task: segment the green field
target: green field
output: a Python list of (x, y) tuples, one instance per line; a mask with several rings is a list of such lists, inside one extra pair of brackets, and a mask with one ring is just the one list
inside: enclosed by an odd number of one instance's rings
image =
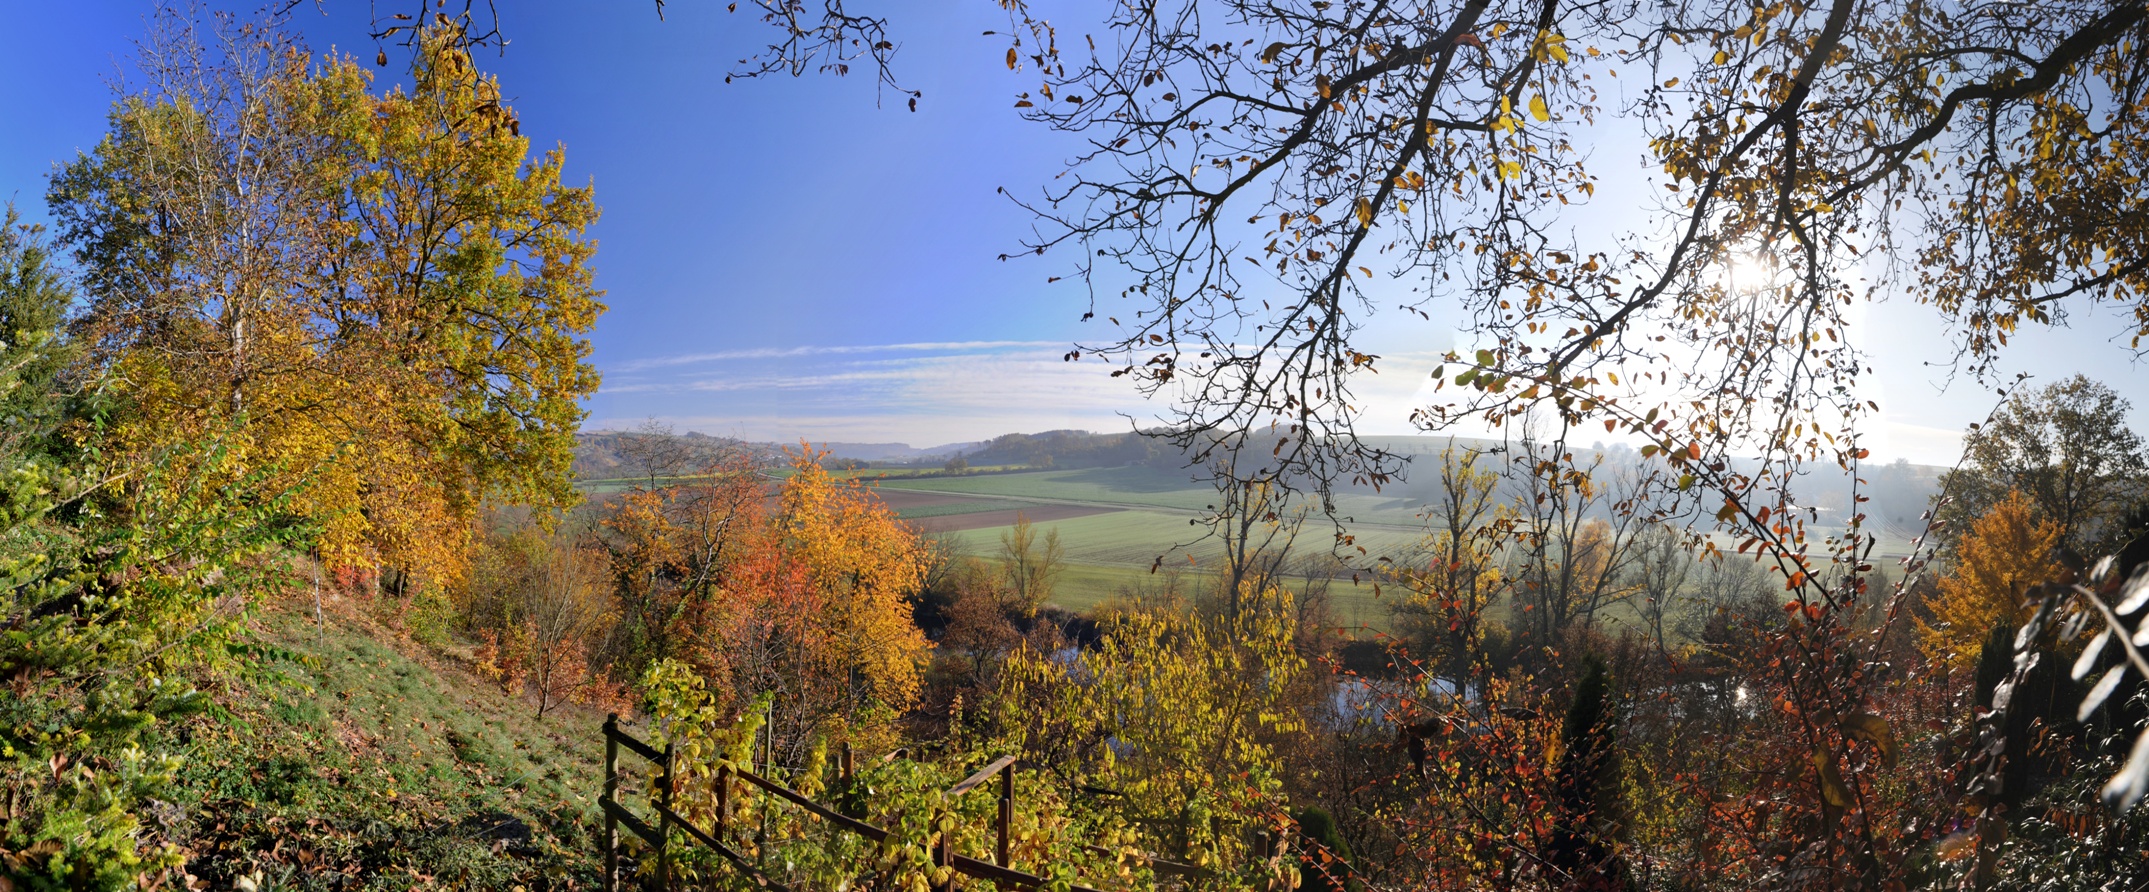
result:
[[(1127, 466), (1112, 468), (1030, 470), (996, 469), (998, 473), (951, 475), (938, 471), (870, 469), (839, 474), (870, 479), (895, 502), (900, 518), (916, 521), (1024, 509), (1034, 512), (1057, 505), (1117, 509), (1074, 518), (1036, 521), (1039, 534), (1057, 531), (1068, 567), (1058, 582), (1055, 603), (1084, 611), (1122, 592), (1162, 584), (1151, 568), (1160, 566), (1185, 575), (1204, 576), (1222, 565), (1222, 546), (1189, 520), (1198, 520), (1216, 500), (1215, 491), (1180, 469)], [(1370, 585), (1354, 586), (1348, 578), (1352, 568), (1371, 567), (1380, 557), (1411, 564), (1427, 533), (1416, 502), (1395, 489), (1383, 494), (1342, 493), (1335, 496), (1336, 510), (1355, 539), (1349, 546), (1337, 547), (1334, 525), (1316, 509), (1309, 514), (1292, 549), (1295, 557), (1327, 566), (1332, 574), (1329, 590), (1339, 623), (1385, 627), (1387, 607), (1373, 598)], [(988, 560), (997, 556), (1006, 526), (989, 526), (942, 533), (968, 553)], [(1908, 550), (1907, 543), (1888, 536), (1875, 554), (1886, 555)], [(632, 480), (584, 481), (585, 489), (597, 494), (609, 486), (626, 487)], [(949, 498), (940, 504), (903, 504), (912, 493)], [(1729, 550), (1736, 543), (1718, 535), (1719, 544)], [(1817, 547), (1826, 530), (1811, 529)]]
[[(1190, 479), (1188, 470), (1127, 466), (1110, 468), (1048, 470), (976, 476), (904, 479), (891, 477), (880, 485), (894, 489), (1054, 500), (1086, 504), (1129, 506), (1202, 511), (1217, 502), (1215, 489)], [(1417, 526), (1419, 505), (1403, 497), (1362, 493), (1339, 493), (1335, 497), (1338, 514), (1366, 524)]]
[[(1087, 611), (1126, 591), (1163, 588), (1168, 571), (1161, 569), (1152, 574), (1147, 568), (1069, 562), (1056, 581), (1053, 604), (1076, 611)], [(1389, 613), (1384, 598), (1376, 600), (1371, 585), (1354, 585), (1347, 579), (1331, 581), (1327, 590), (1336, 623), (1348, 629), (1388, 630)], [(1198, 580), (1182, 576), (1182, 585), (1194, 585)]]
[[(1169, 564), (1197, 570), (1215, 566), (1223, 560), (1220, 544), (1206, 537), (1206, 528), (1190, 525), (1192, 513), (1144, 510), (1127, 510), (1034, 524), (1040, 536), (1056, 530), (1069, 562), (1138, 568), (1145, 572), (1162, 556)], [(1359, 556), (1353, 546), (1349, 557), (1369, 562), (1383, 555), (1399, 559), (1409, 554), (1420, 538), (1405, 532), (1381, 529), (1358, 532), (1356, 544), (1365, 546), (1371, 556)], [(951, 532), (947, 535), (981, 557), (996, 553), (1004, 526)], [(1310, 520), (1292, 550), (1310, 556), (1329, 555), (1334, 538), (1328, 526)]]
[[(861, 468), (828, 471), (830, 476), (837, 479), (860, 479), (868, 482), (909, 478), (924, 480), (956, 477), (939, 468)], [(587, 493), (610, 494), (647, 484), (649, 478), (638, 476), (576, 479), (573, 484)], [(975, 466), (969, 469), (970, 474), (1024, 473), (1023, 466)], [(795, 468), (785, 467), (764, 469), (765, 476), (777, 479), (785, 479), (797, 473)], [(659, 483), (674, 483), (696, 479), (696, 477), (663, 477)]]
[[(991, 498), (918, 509), (939, 516), (1040, 503), (1072, 504), (1123, 509), (1106, 513), (1035, 523), (1040, 536), (1056, 531), (1063, 547), (1067, 568), (1057, 583), (1056, 604), (1083, 611), (1127, 590), (1160, 586), (1163, 571), (1201, 577), (1220, 568), (1224, 552), (1204, 527), (1192, 524), (1215, 500), (1214, 490), (1186, 479), (1185, 472), (1134, 467), (1040, 471), (983, 476), (883, 480), (883, 489)], [(1337, 621), (1347, 626), (1385, 627), (1387, 608), (1373, 598), (1371, 585), (1353, 586), (1344, 565), (1371, 566), (1379, 556), (1408, 561), (1425, 534), (1411, 512), (1380, 504), (1373, 497), (1344, 495), (1338, 508), (1372, 514), (1387, 522), (1353, 525), (1354, 543), (1337, 553), (1334, 527), (1317, 513), (1304, 523), (1292, 551), (1339, 574), (1328, 586)], [(997, 555), (1006, 525), (944, 533), (968, 553), (988, 559)]]
[(1001, 499), (988, 501), (967, 501), (942, 504), (905, 507), (895, 511), (898, 517), (905, 520), (915, 520), (999, 511), (1032, 509), (1041, 507), (1040, 503)]
[(1086, 503), (1200, 510), (1215, 500), (1214, 493), (1187, 480), (1185, 473), (1130, 467), (1038, 471), (989, 475), (907, 479), (890, 479), (880, 484), (886, 488), (947, 493), (1047, 499)]
[[(970, 467), (963, 473), (951, 473), (942, 468), (925, 467), (837, 469), (828, 471), (830, 476), (840, 479), (856, 479), (873, 480), (879, 478), (895, 479), (914, 478), (924, 479), (941, 478), (954, 478), (967, 475), (1011, 473), (1023, 473), (1028, 466), (1019, 465), (982, 465)], [(798, 472), (792, 467), (769, 469), (768, 475), (779, 478), (787, 478)]]

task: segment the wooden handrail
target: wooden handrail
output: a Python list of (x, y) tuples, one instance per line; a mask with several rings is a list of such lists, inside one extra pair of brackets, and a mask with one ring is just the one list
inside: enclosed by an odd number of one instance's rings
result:
[(615, 715), (614, 720), (606, 722), (604, 729), (608, 740), (615, 740), (635, 753), (652, 762), (662, 762), (661, 752), (617, 728)]
[(747, 873), (757, 886), (782, 892), (789, 892), (788, 887), (768, 877), (740, 853), (706, 833), (684, 817), (664, 808), (668, 817), (696, 840), (709, 847)]
[(995, 775), (1016, 763), (1018, 757), (1011, 755), (999, 757), (970, 776), (950, 787), (946, 792), (949, 797), (957, 796), (987, 782)]
[(652, 845), (661, 845), (660, 837), (656, 830), (618, 803), (608, 797), (602, 797), (599, 803), (604, 812)]
[(739, 769), (735, 773), (742, 778), (806, 809), (811, 813), (876, 842), (884, 841), (888, 834), (885, 830), (849, 817), (826, 807), (806, 796), (747, 770)]
[[(1157, 857), (1143, 853), (1135, 853), (1137, 857), (1153, 871), (1160, 874), (1180, 876), (1199, 879), (1213, 876), (1213, 871), (1195, 866)], [(1115, 856), (1121, 853), (1102, 847), (1083, 843), (1082, 848), (1095, 853)]]
[[(756, 887), (774, 892), (792, 892), (788, 887), (759, 870), (748, 858), (670, 808), (673, 751), (669, 745), (660, 751), (619, 729), (616, 714), (603, 724), (607, 746), (605, 790), (598, 800), (606, 819), (606, 890), (617, 886), (616, 834), (613, 828), (622, 825), (657, 849), (659, 888), (669, 886), (668, 830), (674, 825), (746, 873)], [(952, 852), (945, 837), (933, 849), (936, 862), (969, 877), (1027, 889), (1043, 889), (1048, 882), (1046, 877), (1013, 869), (1008, 865), (1014, 770), (1017, 756), (1001, 756), (945, 791), (953, 798), (985, 784), (995, 775), (1001, 776), (998, 864)], [(718, 772), (719, 813), (717, 827), (721, 834), (728, 805), (727, 774), (732, 774), (839, 827), (877, 843), (890, 837), (886, 830), (845, 815), (775, 781), (743, 768), (730, 767)], [(659, 800), (654, 805), (662, 829), (652, 826), (615, 800), (617, 749), (622, 746), (659, 766)], [(1213, 876), (1212, 871), (1137, 853), (1155, 873), (1198, 878)], [(1084, 850), (1117, 856), (1116, 851), (1083, 844)], [(1069, 892), (1101, 892), (1094, 888), (1072, 883)], [(885, 763), (908, 753), (904, 747), (880, 759)]]

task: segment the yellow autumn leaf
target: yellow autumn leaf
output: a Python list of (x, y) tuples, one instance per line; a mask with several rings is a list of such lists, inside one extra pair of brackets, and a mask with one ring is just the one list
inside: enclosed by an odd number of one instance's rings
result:
[(1881, 752), (1885, 764), (1891, 768), (1897, 763), (1900, 753), (1899, 745), (1891, 728), (1884, 718), (1870, 713), (1859, 713), (1843, 720), (1842, 726), (1846, 736), (1867, 741), (1875, 745)]
[(1823, 752), (1817, 751), (1812, 754), (1811, 759), (1817, 770), (1823, 801), (1828, 805), (1839, 808), (1847, 808), (1853, 806), (1856, 797), (1846, 784), (1833, 759)]
[(1373, 209), (1369, 199), (1361, 197), (1356, 200), (1355, 207), (1355, 213), (1360, 224), (1369, 226), (1373, 218)]
[(1532, 96), (1529, 107), (1532, 115), (1537, 121), (1548, 121), (1550, 117), (1550, 110), (1545, 99), (1542, 95)]

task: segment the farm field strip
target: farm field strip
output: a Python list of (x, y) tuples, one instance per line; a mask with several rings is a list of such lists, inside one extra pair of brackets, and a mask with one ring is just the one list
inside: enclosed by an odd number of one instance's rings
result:
[[(895, 509), (898, 517), (905, 520), (932, 518), (1010, 510), (1011, 506), (1005, 501), (958, 501), (939, 504), (923, 505)], [(1016, 505), (1017, 509), (1024, 506)]]
[(1200, 511), (1216, 500), (1212, 491), (1195, 487), (1191, 482), (1173, 479), (1171, 475), (1144, 468), (1113, 468), (1046, 471), (1010, 474), (886, 480), (882, 488), (992, 497), (1032, 499), (1125, 507), (1148, 507)]
[[(1076, 611), (1090, 611), (1127, 591), (1160, 588), (1167, 582), (1167, 570), (1152, 574), (1145, 568), (1070, 562), (1056, 581), (1053, 605)], [(1371, 584), (1353, 584), (1347, 578), (1331, 581), (1327, 589), (1333, 621), (1359, 639), (1392, 630), (1389, 603), (1394, 596), (1386, 592), (1375, 598)], [(1201, 581), (1192, 574), (1185, 574), (1182, 590), (1197, 588)]]
[[(1173, 482), (1175, 473), (1143, 468), (1109, 468), (1032, 472), (974, 477), (945, 477), (883, 481), (877, 488), (885, 492), (927, 493), (978, 498), (1006, 498), (1032, 502), (1172, 512), (1184, 518), (1198, 517), (1217, 501), (1213, 490), (1188, 480)], [(1416, 504), (1400, 498), (1354, 493), (1335, 494), (1337, 515), (1350, 519), (1353, 530), (1401, 532), (1416, 537), (1426, 531)], [(1308, 529), (1325, 526), (1327, 521), (1316, 512), (1306, 520)]]
[[(1069, 609), (1087, 610), (1127, 590), (1161, 586), (1167, 574), (1206, 575), (1223, 565), (1222, 547), (1214, 540), (1202, 540), (1204, 530), (1186, 523), (1191, 513), (1131, 509), (1083, 517), (1033, 523), (1039, 537), (1056, 531), (1063, 546), (1066, 568), (1056, 587), (1054, 602)], [(1348, 628), (1386, 629), (1388, 622), (1387, 603), (1374, 599), (1371, 584), (1353, 585), (1347, 574), (1331, 580), (1328, 589), (1336, 621)], [(1358, 559), (1367, 565), (1384, 554), (1406, 564), (1420, 541), (1418, 533), (1377, 531), (1359, 533), (1358, 541), (1371, 553)], [(998, 553), (1005, 526), (965, 529), (946, 533), (964, 552), (989, 559)], [(1332, 541), (1325, 526), (1302, 531), (1295, 550), (1316, 560), (1325, 557)]]
[[(1187, 523), (1191, 515), (1148, 510), (1126, 510), (1110, 513), (1033, 524), (1040, 536), (1057, 531), (1068, 561), (1097, 564), (1115, 564), (1147, 570), (1163, 555), (1166, 564), (1191, 565), (1197, 568), (1221, 562), (1222, 548), (1216, 540), (1203, 538), (1207, 530)], [(1366, 547), (1368, 554), (1359, 556), (1352, 547), (1352, 556), (1369, 564), (1383, 555), (1401, 561), (1415, 551), (1421, 537), (1415, 533), (1386, 530), (1362, 530), (1357, 533), (1357, 544)], [(981, 528), (952, 532), (952, 536), (975, 555), (988, 556), (998, 551), (1001, 528)], [(1333, 540), (1324, 525), (1301, 531), (1293, 551), (1314, 557), (1328, 554)]]

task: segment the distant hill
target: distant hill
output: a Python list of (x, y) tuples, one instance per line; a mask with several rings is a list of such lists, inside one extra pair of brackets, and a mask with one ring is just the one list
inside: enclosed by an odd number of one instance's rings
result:
[(978, 442), (955, 443), (920, 449), (905, 443), (862, 443), (828, 442), (812, 444), (817, 448), (829, 452), (833, 457), (855, 459), (870, 462), (909, 462), (943, 460), (958, 454), (985, 445)]
[(973, 466), (1008, 465), (1069, 468), (1113, 467), (1137, 464), (1154, 464), (1172, 454), (1168, 444), (1131, 432), (1102, 434), (1076, 430), (1056, 430), (1032, 434), (1005, 434), (962, 453), (963, 459)]
[[(682, 471), (721, 456), (745, 452), (758, 463), (773, 464), (783, 460), (782, 446), (770, 443), (756, 443), (725, 437), (714, 437), (697, 432), (667, 435), (640, 431), (585, 431), (578, 434), (571, 474), (577, 479), (604, 479), (645, 474), (650, 460), (638, 456), (637, 450), (662, 449), (662, 462), (679, 467)], [(789, 447), (795, 452), (796, 443)]]
[[(1101, 434), (1069, 429), (1031, 434), (1011, 433), (983, 442), (959, 442), (921, 448), (898, 442), (808, 442), (812, 447), (827, 453), (824, 463), (843, 467), (939, 465), (959, 455), (970, 465), (1027, 465), (1041, 467), (1107, 467), (1157, 461), (1169, 448), (1132, 433)], [(797, 443), (754, 442), (693, 432), (665, 435), (644, 431), (583, 431), (578, 437), (573, 474), (579, 479), (604, 479), (643, 474), (650, 461), (636, 453), (665, 452), (673, 463), (691, 465), (719, 455), (744, 452), (761, 464), (782, 464), (799, 449)]]

